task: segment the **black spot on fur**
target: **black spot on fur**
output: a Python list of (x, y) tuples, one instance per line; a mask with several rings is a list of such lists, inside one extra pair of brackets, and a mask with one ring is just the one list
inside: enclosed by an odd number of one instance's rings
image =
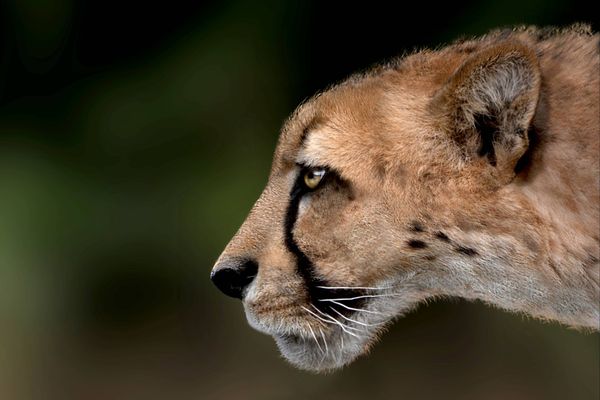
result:
[(435, 237), (445, 242), (450, 242), (450, 240), (448, 236), (444, 233), (440, 231), (439, 231), (435, 233)]
[(417, 221), (413, 221), (410, 225), (409, 227), (410, 231), (415, 232), (424, 232), (424, 229), (422, 225)]
[(418, 249), (427, 248), (428, 246), (424, 241), (412, 239), (407, 242), (408, 246), (414, 249)]
[(471, 248), (462, 246), (457, 246), (454, 250), (465, 255), (469, 256), (473, 256), (478, 255), (478, 252), (475, 250)]

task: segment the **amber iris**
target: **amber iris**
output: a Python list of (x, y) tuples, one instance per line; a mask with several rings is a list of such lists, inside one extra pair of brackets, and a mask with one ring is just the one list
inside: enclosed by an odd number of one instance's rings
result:
[(304, 177), (304, 182), (307, 188), (312, 190), (316, 189), (322, 180), (325, 175), (326, 170), (322, 168), (312, 168), (305, 172)]

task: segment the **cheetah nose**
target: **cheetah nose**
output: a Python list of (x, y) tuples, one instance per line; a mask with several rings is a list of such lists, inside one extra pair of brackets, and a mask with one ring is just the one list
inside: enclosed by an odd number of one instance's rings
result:
[(213, 269), (210, 276), (211, 280), (221, 292), (231, 297), (242, 299), (244, 295), (245, 288), (252, 282), (258, 271), (258, 265), (254, 260), (229, 260), (218, 263)]

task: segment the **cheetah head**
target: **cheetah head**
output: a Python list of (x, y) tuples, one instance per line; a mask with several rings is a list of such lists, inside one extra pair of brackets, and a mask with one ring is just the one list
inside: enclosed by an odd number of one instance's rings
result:
[(537, 105), (541, 79), (535, 54), (529, 47), (516, 41), (476, 42), (471, 50), (460, 44), (437, 52), (422, 52), (353, 77), (303, 103), (282, 127), (267, 186), (247, 217), (214, 266), (211, 279), (226, 294), (241, 299), (250, 326), (273, 337), (285, 358), (302, 369), (324, 371), (339, 368), (366, 352), (389, 323), (429, 298), (440, 296), (478, 297), (478, 292), (504, 277), (496, 270), (485, 270), (486, 265), (512, 265), (534, 262), (539, 239), (535, 236), (535, 221), (526, 202), (512, 187), (516, 168), (528, 149), (528, 133)]

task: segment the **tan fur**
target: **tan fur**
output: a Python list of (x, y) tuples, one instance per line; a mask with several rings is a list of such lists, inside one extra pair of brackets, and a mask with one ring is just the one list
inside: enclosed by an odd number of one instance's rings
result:
[[(600, 180), (599, 36), (582, 25), (559, 31), (549, 31), (530, 28), (493, 32), (483, 38), (456, 43), (438, 51), (422, 51), (348, 79), (301, 105), (283, 127), (267, 186), (241, 228), (220, 257), (214, 269), (227, 267), (232, 259), (251, 258), (259, 264), (258, 274), (245, 293), (244, 306), (251, 325), (274, 336), (285, 357), (300, 367), (315, 370), (332, 369), (348, 363), (372, 344), (383, 324), (431, 297), (448, 296), (477, 299), (502, 308), (580, 328), (599, 329)], [(333, 286), (385, 287), (374, 293), (390, 295), (369, 299), (364, 312), (355, 312), (348, 317), (365, 325), (338, 318), (359, 337), (349, 335), (337, 325), (321, 321), (300, 306), (310, 307), (305, 285), (296, 268), (295, 256), (285, 247), (284, 222), (291, 189), (299, 172), (297, 164), (333, 167), (348, 184), (325, 186), (303, 197), (292, 233), (301, 250), (310, 258), (319, 277)], [(482, 155), (477, 116), (495, 115), (494, 155)], [(411, 239), (425, 243), (423, 248), (410, 247)]]

